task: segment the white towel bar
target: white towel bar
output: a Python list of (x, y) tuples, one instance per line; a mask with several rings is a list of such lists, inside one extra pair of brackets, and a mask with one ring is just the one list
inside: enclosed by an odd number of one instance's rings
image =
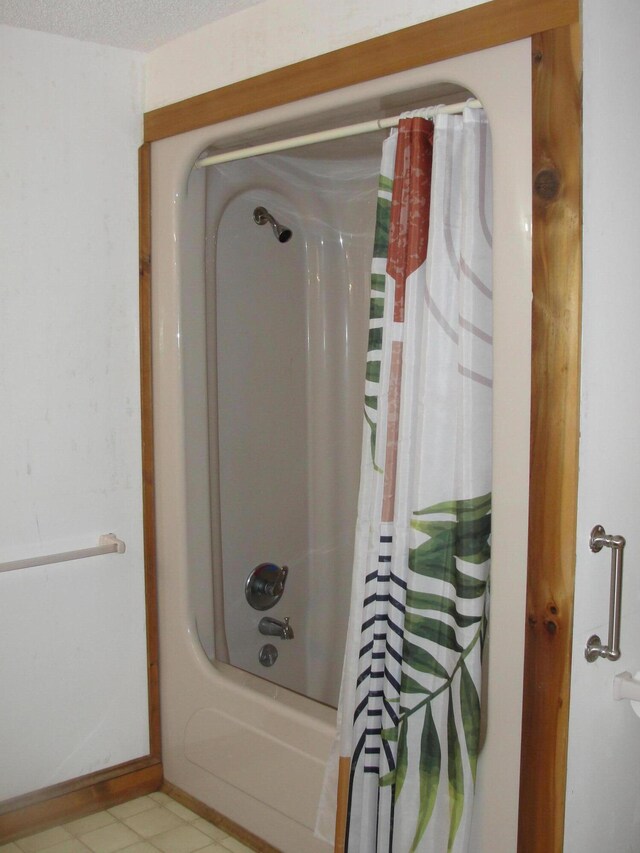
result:
[(125, 553), (126, 544), (112, 533), (99, 536), (99, 542), (97, 547), (82, 549), (26, 559), (11, 561), (0, 564), (0, 572), (11, 571), (30, 567), (62, 562), (111, 553)]

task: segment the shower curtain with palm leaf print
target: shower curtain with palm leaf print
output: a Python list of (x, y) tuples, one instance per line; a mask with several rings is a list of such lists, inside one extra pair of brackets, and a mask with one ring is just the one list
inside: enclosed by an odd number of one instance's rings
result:
[(480, 726), (481, 660), (487, 622), (487, 591), (490, 552), (492, 352), (491, 156), (488, 124), (483, 110), (467, 108), (456, 116), (419, 111), (405, 117), (383, 146), (371, 286), (369, 343), (366, 376), (365, 429), (354, 564), (354, 584), (340, 708), (342, 756), (351, 758), (346, 849), (352, 853), (465, 852), (469, 840)]

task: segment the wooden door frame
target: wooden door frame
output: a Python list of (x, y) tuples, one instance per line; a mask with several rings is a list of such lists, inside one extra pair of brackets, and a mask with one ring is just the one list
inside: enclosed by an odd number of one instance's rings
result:
[[(145, 543), (147, 552), (149, 612), (155, 614), (155, 534), (153, 516), (153, 429), (151, 401), (151, 334), (148, 319), (151, 296), (149, 223), (150, 145), (154, 141), (333, 90), (524, 38), (532, 39), (533, 231), (532, 401), (529, 512), (529, 539), (518, 853), (549, 853), (563, 849), (575, 561), (578, 470), (581, 270), (581, 118), (579, 0), (494, 0), (480, 5), (259, 75), (146, 113), (144, 119), (144, 144), (141, 150), (141, 234), (142, 378), (145, 505)], [(150, 640), (150, 694), (157, 727), (157, 636)]]

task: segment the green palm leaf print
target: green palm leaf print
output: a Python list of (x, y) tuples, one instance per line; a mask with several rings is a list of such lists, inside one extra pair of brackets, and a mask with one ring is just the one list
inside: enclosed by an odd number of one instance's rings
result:
[[(485, 596), (488, 584), (487, 569), (490, 556), (491, 494), (486, 494), (475, 498), (443, 502), (415, 512), (411, 526), (421, 542), (409, 552), (409, 582), (406, 596), (400, 717), (396, 729), (385, 729), (384, 738), (397, 741), (396, 769), (379, 781), (381, 785), (394, 784), (396, 801), (414, 763), (419, 782), (420, 805), (411, 850), (417, 850), (432, 817), (439, 790), (443, 760), (447, 765), (449, 816), (448, 850), (452, 851), (467, 799), (471, 800), (477, 765), (480, 725), (480, 696), (469, 666), (469, 657), (479, 641), (481, 649), (486, 628)], [(446, 702), (446, 714), (437, 719), (433, 702), (439, 697)], [(430, 581), (441, 582), (438, 591), (424, 589)], [(408, 746), (420, 742), (419, 756), (415, 757)]]

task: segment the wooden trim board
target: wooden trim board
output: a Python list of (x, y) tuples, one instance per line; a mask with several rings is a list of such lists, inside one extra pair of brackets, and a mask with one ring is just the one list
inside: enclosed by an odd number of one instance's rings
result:
[(253, 77), (146, 113), (144, 119), (144, 141), (151, 142), (233, 118), (370, 80), (528, 37), (536, 33), (575, 23), (579, 16), (579, 0), (495, 0), (387, 34)]
[(159, 760), (161, 756), (160, 704), (158, 662), (159, 653), (157, 589), (154, 467), (153, 403), (151, 349), (151, 147), (148, 143), (139, 149), (139, 311), (140, 333), (142, 478), (146, 622), (148, 673), (148, 695), (150, 754)]
[(338, 772), (337, 801), (335, 834), (334, 849), (334, 853), (344, 853), (346, 845), (346, 839), (348, 812), (349, 787), (351, 764), (350, 758), (345, 756), (340, 756)]
[(144, 757), (127, 763), (4, 801), (0, 806), (0, 843), (7, 843), (13, 840), (112, 806), (136, 797), (158, 790), (162, 783), (162, 766), (156, 758)]
[(579, 30), (576, 25), (540, 34), (533, 38), (533, 327), (530, 502), (525, 661), (518, 853), (550, 853), (563, 849), (576, 541), (580, 383), (581, 293), (581, 103)]

